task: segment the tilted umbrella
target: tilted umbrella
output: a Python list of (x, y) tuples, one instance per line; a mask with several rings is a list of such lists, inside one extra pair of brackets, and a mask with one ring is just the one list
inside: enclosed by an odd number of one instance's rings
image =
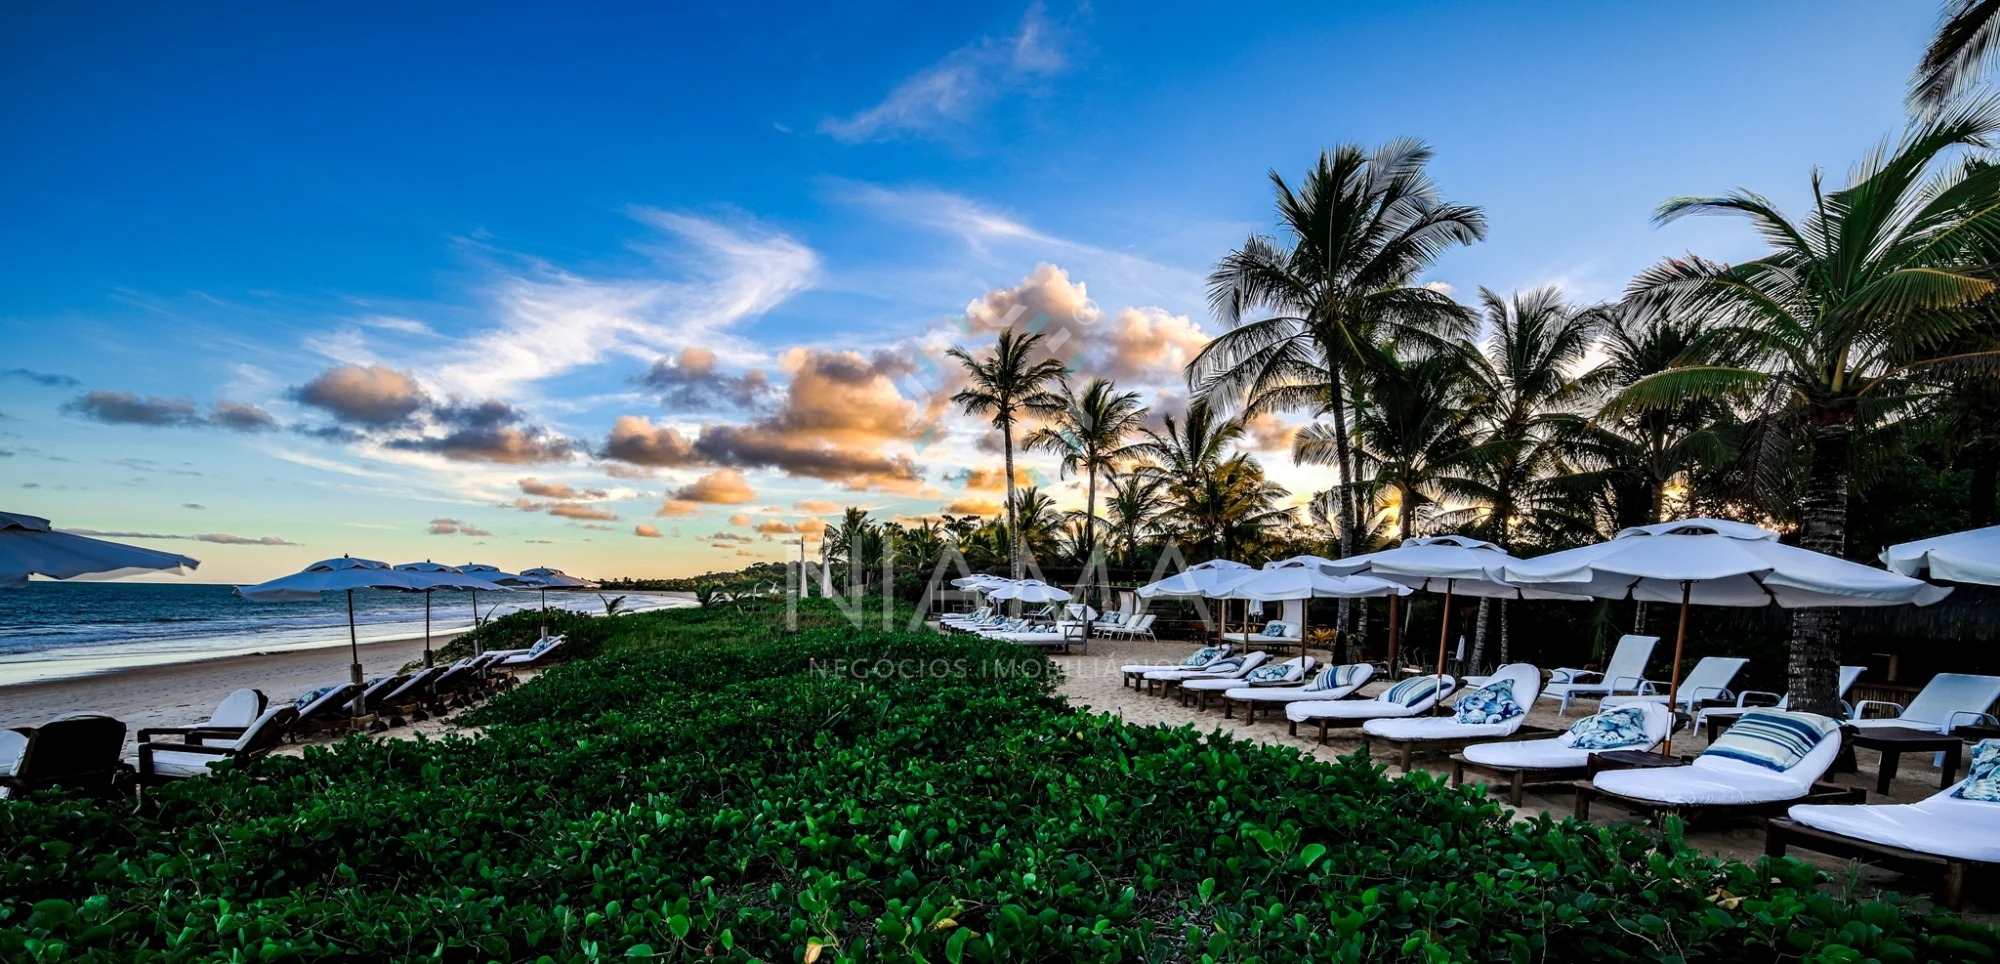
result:
[[(1436, 674), (1442, 680), (1453, 595), (1493, 598), (1582, 599), (1580, 594), (1517, 586), (1500, 577), (1501, 566), (1517, 560), (1493, 543), (1459, 535), (1407, 538), (1400, 547), (1321, 563), (1322, 570), (1338, 575), (1366, 574), (1410, 587), (1444, 593)], [(1399, 646), (1395, 597), (1391, 597), (1390, 619), (1391, 646), (1389, 655), (1392, 671)]]
[(525, 582), (522, 588), (533, 588), (539, 591), (542, 616), (541, 637), (547, 639), (546, 612), (546, 592), (552, 589), (563, 591), (595, 588), (595, 583), (569, 575), (553, 568), (539, 567), (522, 571), (518, 577)]
[(459, 568), (427, 561), (418, 563), (408, 563), (395, 566), (396, 570), (421, 576), (428, 584), (422, 589), (425, 599), (425, 633), (424, 668), (431, 668), (434, 664), (431, 637), (431, 595), (436, 590), (463, 591), (508, 591), (505, 587), (478, 576), (466, 574)]
[(1890, 569), (1908, 576), (1953, 582), (2000, 586), (2000, 526), (1991, 526), (1891, 546), (1880, 554), (1880, 559)]
[[(283, 602), (316, 600), (325, 592), (345, 592), (350, 632), (351, 681), (358, 685), (363, 683), (363, 668), (358, 656), (358, 641), (354, 617), (353, 594), (355, 590), (421, 591), (425, 583), (422, 574), (399, 571), (380, 561), (343, 557), (317, 562), (294, 574), (251, 586), (238, 586), (235, 591), (241, 597), (254, 602)], [(364, 715), (363, 699), (358, 695), (354, 702), (355, 716)]]
[(55, 530), (48, 519), (19, 513), (0, 512), (0, 589), (25, 587), (34, 573), (58, 580), (88, 576), (115, 577), (145, 571), (175, 571), (198, 568), (199, 561), (182, 555), (101, 540)]
[(1611, 541), (1507, 564), (1504, 571), (1508, 580), (1601, 598), (1680, 603), (1680, 616), (1668, 696), (1668, 707), (1675, 706), (1690, 604), (1749, 607), (1775, 604), (1785, 608), (1928, 605), (1945, 597), (1951, 591), (1902, 575), (1781, 543), (1777, 533), (1756, 526), (1724, 520), (1698, 518), (1623, 529)]

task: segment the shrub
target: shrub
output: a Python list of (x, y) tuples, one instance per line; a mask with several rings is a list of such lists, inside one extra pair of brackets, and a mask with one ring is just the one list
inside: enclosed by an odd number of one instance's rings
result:
[(1895, 902), (1858, 902), (1817, 893), (1815, 872), (1797, 861), (1717, 862), (1639, 827), (1512, 819), (1494, 800), (1420, 776), (1393, 781), (1360, 757), (1325, 764), (1292, 750), (1192, 730), (1138, 727), (1073, 709), (1055, 694), (1052, 662), (1004, 644), (822, 627), (783, 637), (775, 622), (724, 609), (630, 616), (600, 658), (564, 665), (471, 713), (484, 738), (370, 742), (359, 738), (164, 788), (136, 811), (55, 796), (0, 804), (0, 960), (584, 961), (607, 958), (938, 961), (1271, 960), (1398, 961), (1993, 960), (1995, 932)]

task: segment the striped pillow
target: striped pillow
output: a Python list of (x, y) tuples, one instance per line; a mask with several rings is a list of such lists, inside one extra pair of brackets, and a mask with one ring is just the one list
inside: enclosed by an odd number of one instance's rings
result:
[(1378, 698), (1388, 702), (1393, 702), (1406, 707), (1414, 707), (1419, 703), (1431, 698), (1437, 693), (1439, 681), (1434, 675), (1410, 678), (1396, 684)]
[(1755, 709), (1744, 714), (1738, 722), (1716, 739), (1702, 755), (1739, 760), (1783, 772), (1795, 766), (1828, 736), (1838, 731), (1838, 721), (1815, 714), (1764, 709)]
[(1308, 691), (1318, 692), (1351, 687), (1361, 672), (1361, 664), (1348, 664), (1329, 667), (1321, 672), (1304, 688)]

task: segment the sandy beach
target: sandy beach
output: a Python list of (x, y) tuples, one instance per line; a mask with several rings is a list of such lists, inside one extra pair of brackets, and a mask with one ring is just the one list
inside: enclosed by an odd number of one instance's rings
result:
[[(261, 689), (272, 701), (287, 700), (319, 686), (348, 680), (350, 657), (347, 646), (328, 647), (223, 657), (162, 665), (136, 667), (77, 678), (0, 687), (0, 727), (34, 725), (66, 712), (103, 712), (126, 722), (129, 734), (147, 726), (182, 725), (205, 719), (221, 699), (238, 688)], [(422, 636), (365, 643), (358, 648), (365, 671), (370, 677), (390, 672), (409, 662), (421, 659), (424, 644)], [(457, 634), (434, 634), (433, 645), (439, 648)]]
[[(1217, 730), (1233, 737), (1292, 747), (1329, 761), (1353, 753), (1362, 746), (1358, 730), (1335, 731), (1324, 746), (1318, 743), (1316, 727), (1301, 725), (1299, 737), (1290, 736), (1282, 712), (1246, 726), (1240, 717), (1228, 720), (1214, 703), (1205, 711), (1181, 706), (1178, 697), (1149, 696), (1124, 684), (1118, 666), (1130, 663), (1174, 663), (1186, 657), (1194, 644), (1182, 642), (1093, 641), (1088, 655), (1055, 655), (1065, 674), (1060, 691), (1075, 705), (1115, 714), (1136, 724), (1192, 725), (1203, 731)], [(1873, 750), (1857, 750), (1859, 772), (1827, 776), (1826, 780), (1843, 786), (1866, 787), (1870, 803), (1912, 803), (1939, 792), (1940, 773), (1926, 756), (1905, 756), (1886, 799), (1874, 793), (1879, 756)], [(1703, 825), (1687, 835), (1688, 843), (1706, 853), (1753, 862), (1763, 854), (1764, 834), (1761, 821), (1742, 819)], [(1574, 814), (1574, 794), (1559, 784), (1526, 790), (1518, 820), (1545, 812), (1559, 819)], [(1567, 716), (1557, 716), (1554, 702), (1539, 701), (1526, 720), (1529, 724), (1564, 730), (1595, 706), (1587, 701)], [(1893, 889), (1928, 895), (1931, 881), (1919, 880), (1904, 884), (1900, 874), (1871, 868), (1863, 876), (1863, 887)], [(1969, 919), (2000, 924), (2000, 904), (1976, 897), (1966, 910)], [(1837, 875), (1844, 874), (1848, 862), (1798, 850), (1793, 854)], [(1417, 758), (1416, 768), (1449, 778), (1451, 761), (1443, 754)], [(1697, 753), (1708, 744), (1699, 734), (1677, 733), (1673, 750), (1678, 754)], [(1592, 822), (1605, 823), (1637, 819), (1627, 812), (1609, 805), (1592, 809)], [(1374, 681), (1362, 690), (1363, 697), (1380, 693), (1388, 684)], [(1377, 754), (1378, 762), (1389, 762), (1384, 754)], [(1324, 660), (1323, 650), (1312, 654)]]

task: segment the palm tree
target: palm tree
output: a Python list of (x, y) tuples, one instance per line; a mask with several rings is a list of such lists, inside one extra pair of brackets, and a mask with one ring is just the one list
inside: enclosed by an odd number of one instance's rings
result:
[(1046, 389), (1050, 383), (1059, 381), (1065, 372), (1062, 364), (1052, 359), (1033, 360), (1041, 334), (1019, 336), (1011, 329), (1000, 333), (992, 356), (983, 362), (956, 345), (947, 354), (962, 362), (971, 384), (952, 398), (968, 414), (991, 414), (993, 426), (1002, 432), (1007, 501), (1008, 554), (1012, 579), (1022, 579), (1020, 526), (1014, 514), (1016, 489), (1013, 449), (1013, 428), (1023, 414), (1040, 414), (1060, 410), (1064, 400)]
[(1159, 478), (1143, 473), (1119, 474), (1108, 478), (1109, 491), (1105, 505), (1105, 538), (1110, 544), (1121, 566), (1131, 566), (1138, 554), (1140, 544), (1154, 533), (1156, 522), (1164, 507), (1159, 493), (1163, 483)]
[[(1094, 571), (1098, 475), (1111, 473), (1125, 456), (1126, 440), (1140, 428), (1147, 411), (1141, 404), (1137, 392), (1118, 392), (1111, 380), (1093, 378), (1079, 395), (1064, 384), (1064, 405), (1053, 421), (1027, 436), (1026, 447), (1056, 453), (1060, 455), (1059, 476), (1081, 472), (1086, 478), (1085, 524), (1079, 549), (1087, 580)], [(1087, 597), (1096, 587), (1086, 586)], [(1086, 620), (1086, 638), (1091, 628)]]
[[(1446, 495), (1462, 492), (1468, 452), (1476, 440), (1476, 424), (1471, 405), (1474, 399), (1466, 351), (1455, 349), (1378, 366), (1369, 372), (1365, 388), (1368, 401), (1357, 413), (1354, 434), (1361, 477), (1353, 485), (1358, 495), (1372, 505), (1394, 504), (1397, 543), (1412, 537), (1422, 516)], [(1316, 422), (1303, 429), (1294, 441), (1294, 459), (1301, 464), (1327, 464), (1337, 457), (1336, 439), (1326, 423)]]
[[(1716, 344), (1746, 353), (1749, 364), (1685, 364), (1643, 379), (1621, 392), (1614, 409), (1668, 407), (1693, 399), (1739, 397), (1762, 392), (1779, 403), (1773, 414), (1805, 427), (1811, 441), (1808, 477), (1800, 511), (1800, 546), (1837, 556), (1844, 555), (1850, 460), (1855, 424), (1865, 413), (1879, 415), (1903, 401), (1910, 377), (1949, 371), (1989, 378), (2000, 352), (1949, 353), (1942, 347), (1980, 322), (1969, 307), (1991, 295), (1996, 287), (1985, 251), (2000, 234), (2000, 167), (1943, 168), (1939, 161), (1955, 146), (1984, 146), (2000, 125), (2000, 112), (1991, 101), (1952, 108), (1914, 127), (1892, 148), (1885, 144), (1860, 167), (1846, 188), (1824, 192), (1817, 170), (1812, 177), (1814, 207), (1802, 220), (1790, 220), (1764, 198), (1748, 192), (1670, 200), (1655, 216), (1662, 223), (1692, 214), (1723, 213), (1748, 218), (1775, 250), (1763, 258), (1728, 266), (1693, 258), (1667, 261), (1636, 278), (1633, 293), (1675, 306), (1713, 325)], [(1840, 630), (1838, 609), (1812, 608), (1795, 611), (1790, 673), (1791, 706), (1807, 712), (1835, 713)]]
[(867, 582), (869, 533), (874, 527), (868, 518), (866, 510), (851, 506), (846, 508), (840, 524), (825, 533), (827, 557), (839, 556), (847, 563), (850, 587), (864, 594)]
[(1143, 460), (1142, 471), (1170, 486), (1191, 489), (1225, 460), (1234, 444), (1242, 438), (1245, 430), (1241, 420), (1221, 417), (1207, 401), (1197, 399), (1179, 419), (1170, 414), (1163, 418), (1163, 429), (1142, 428), (1143, 439), (1127, 449), (1133, 457)]
[(1937, 32), (1920, 61), (1909, 97), (1913, 112), (1936, 112), (1989, 66), (2000, 48), (2000, 0), (1947, 0)]
[[(1486, 221), (1479, 208), (1443, 202), (1425, 170), (1433, 152), (1419, 141), (1396, 138), (1370, 153), (1351, 143), (1323, 153), (1296, 192), (1274, 171), (1270, 173), (1284, 241), (1254, 235), (1220, 261), (1208, 279), (1211, 310), (1232, 329), (1208, 344), (1189, 366), (1190, 385), (1219, 404), (1243, 399), (1254, 409), (1306, 409), (1333, 417), (1331, 459), (1347, 492), (1340, 505), (1341, 554), (1352, 554), (1357, 511), (1353, 500), (1355, 472), (1347, 428), (1353, 385), (1384, 343), (1458, 333), (1464, 329), (1465, 313), (1447, 294), (1418, 285), (1415, 279), (1447, 249), (1484, 238)], [(1260, 320), (1245, 322), (1252, 313), (1269, 313)]]
[(1016, 492), (1011, 507), (1015, 522), (1014, 539), (1028, 554), (1044, 558), (1056, 557), (1061, 532), (1063, 513), (1055, 507), (1053, 497), (1041, 492), (1037, 486), (1029, 486)]

